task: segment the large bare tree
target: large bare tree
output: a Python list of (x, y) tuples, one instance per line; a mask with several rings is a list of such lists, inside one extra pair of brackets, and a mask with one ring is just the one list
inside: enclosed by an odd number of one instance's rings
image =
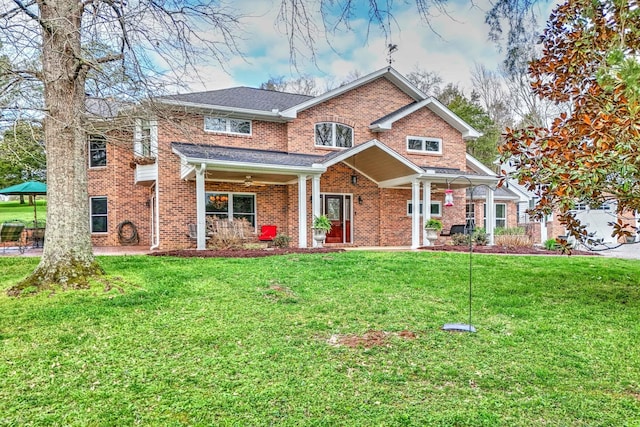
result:
[(135, 2), (112, 1), (42, 0), (26, 2), (3, 2), (0, 11), (0, 23), (11, 68), (3, 72), (6, 89), (37, 82), (43, 90), (43, 100), (39, 107), (44, 123), (47, 159), (48, 215), (46, 239), (42, 258), (34, 273), (13, 289), (16, 293), (28, 286), (46, 287), (52, 284), (67, 286), (85, 286), (89, 277), (102, 273), (102, 269), (94, 259), (90, 235), (87, 181), (87, 130), (90, 126), (86, 109), (86, 91), (89, 86), (100, 95), (116, 95), (132, 101), (156, 93), (160, 84), (166, 84), (194, 69), (197, 61), (203, 54), (212, 55), (223, 63), (228, 54), (238, 54), (234, 37), (238, 36), (238, 14), (216, 2), (139, 1)]
[[(93, 256), (90, 234), (86, 162), (86, 134), (90, 125), (85, 105), (87, 90), (93, 95), (109, 95), (132, 101), (159, 94), (162, 87), (173, 87), (191, 72), (195, 72), (204, 55), (223, 66), (230, 55), (239, 55), (235, 40), (241, 37), (239, 13), (219, 0), (193, 0), (186, 2), (175, 0), (6, 0), (0, 4), (0, 29), (11, 68), (2, 70), (3, 89), (35, 86), (42, 89), (42, 101), (29, 105), (34, 116), (42, 115), (44, 125), (47, 157), (48, 211), (46, 241), (41, 261), (33, 273), (15, 288), (14, 292), (29, 286), (45, 287), (51, 285), (84, 286), (89, 277), (103, 273)], [(288, 42), (292, 63), (297, 61), (300, 46), (306, 46), (313, 55), (318, 37), (338, 28), (347, 28), (359, 4), (355, 2), (281, 0), (279, 20)], [(371, 26), (389, 37), (394, 22), (390, 1), (369, 0), (368, 5)], [(416, 0), (417, 10), (427, 24), (433, 7), (446, 13), (445, 0)], [(519, 0), (504, 0), (518, 5)]]

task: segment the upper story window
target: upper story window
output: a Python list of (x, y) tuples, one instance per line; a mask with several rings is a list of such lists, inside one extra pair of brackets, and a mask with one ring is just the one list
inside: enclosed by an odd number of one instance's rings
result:
[(103, 167), (107, 165), (106, 137), (100, 135), (89, 135), (89, 167), (92, 168)]
[(148, 120), (136, 119), (136, 126), (134, 136), (134, 153), (136, 157), (155, 158), (157, 153), (158, 139), (158, 135), (157, 122), (154, 120)]
[(442, 140), (439, 138), (419, 137), (411, 136), (407, 136), (407, 150), (411, 152), (415, 152), (435, 154), (442, 154)]
[(353, 134), (354, 136), (353, 128), (343, 124), (328, 122), (324, 122), (315, 124), (315, 145), (318, 146), (344, 148), (348, 148), (353, 146)]
[(205, 131), (245, 135), (251, 135), (252, 131), (252, 122), (249, 120), (235, 119), (223, 117), (205, 116), (204, 119), (204, 127)]

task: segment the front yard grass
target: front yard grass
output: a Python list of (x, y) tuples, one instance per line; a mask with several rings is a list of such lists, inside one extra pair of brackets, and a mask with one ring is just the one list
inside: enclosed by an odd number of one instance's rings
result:
[[(136, 256), (99, 258), (106, 271), (123, 279), (95, 285), (87, 291), (74, 291), (16, 299), (0, 295), (0, 425), (195, 425), (502, 426), (638, 426), (640, 419), (640, 262), (599, 257), (545, 257), (474, 255), (473, 323), (478, 334), (441, 332), (443, 323), (468, 321), (468, 255), (456, 253), (417, 253), (348, 252), (245, 259), (185, 259)], [(0, 289), (6, 289), (33, 269), (38, 259), (4, 257), (0, 259)], [(385, 344), (368, 348), (333, 345), (336, 335), (363, 335), (370, 331), (391, 332)]]

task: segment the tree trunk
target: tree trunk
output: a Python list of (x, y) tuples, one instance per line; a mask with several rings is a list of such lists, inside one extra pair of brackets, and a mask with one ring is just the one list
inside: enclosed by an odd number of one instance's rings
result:
[(81, 3), (76, 0), (38, 0), (43, 38), (43, 71), (45, 106), (47, 112), (44, 123), (47, 161), (47, 197), (48, 203), (47, 224), (43, 254), (40, 262), (33, 273), (8, 293), (15, 294), (28, 287), (45, 288), (59, 283), (64, 287), (85, 287), (89, 277), (104, 273), (94, 258), (89, 225), (89, 210), (87, 176), (87, 146), (84, 125), (86, 64), (82, 64), (80, 43)]

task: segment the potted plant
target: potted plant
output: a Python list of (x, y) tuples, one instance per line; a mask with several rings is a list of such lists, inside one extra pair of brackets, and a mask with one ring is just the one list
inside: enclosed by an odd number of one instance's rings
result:
[(442, 221), (434, 218), (430, 218), (425, 224), (425, 229), (426, 237), (432, 246), (436, 239), (437, 240), (439, 232), (442, 230), (443, 226)]
[(314, 240), (316, 241), (319, 247), (323, 247), (323, 242), (325, 241), (327, 232), (329, 232), (332, 226), (331, 222), (326, 215), (322, 215), (315, 217), (312, 228), (314, 232), (313, 235)]

